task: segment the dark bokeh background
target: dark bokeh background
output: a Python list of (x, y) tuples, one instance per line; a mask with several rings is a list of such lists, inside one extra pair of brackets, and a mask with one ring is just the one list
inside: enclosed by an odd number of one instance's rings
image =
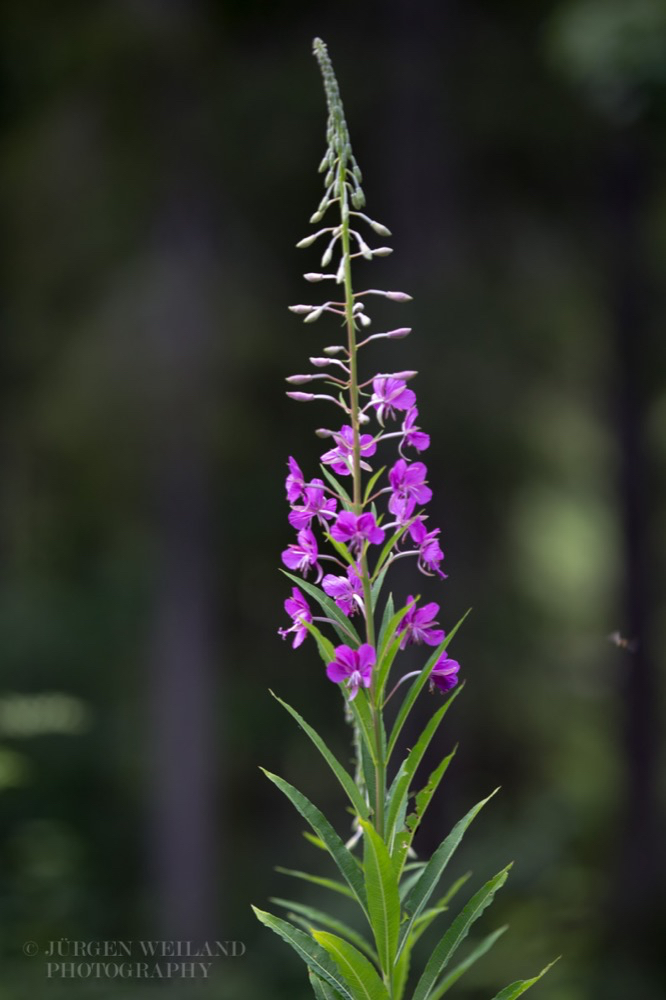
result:
[[(409, 290), (416, 300), (376, 319), (414, 325), (414, 337), (375, 353), (379, 369), (417, 367), (421, 420), (434, 439), (428, 462), (450, 580), (422, 591), (440, 602), (446, 628), (474, 607), (455, 648), (468, 684), (441, 739), (444, 750), (460, 739), (458, 759), (421, 835), (421, 850), (431, 850), (461, 813), (499, 783), (504, 790), (473, 827), (453, 875), (473, 867), (477, 884), (515, 857), (513, 876), (483, 926), (512, 925), (493, 953), (461, 983), (458, 995), (478, 1000), (563, 953), (564, 958), (538, 989), (543, 1000), (652, 1000), (664, 996), (663, 701), (665, 486), (666, 6), (662, 0), (395, 0), (322, 4), (260, 0), (117, 0), (4, 3), (0, 17), (0, 198), (5, 232), (0, 308), (0, 910), (4, 997), (152, 997), (148, 984), (46, 980), (44, 956), (24, 957), (23, 941), (200, 938), (243, 941), (245, 956), (215, 961), (215, 982), (174, 986), (176, 996), (306, 998), (308, 991), (299, 960), (253, 920), (248, 906), (274, 894), (313, 899), (310, 889), (273, 872), (275, 862), (312, 870), (322, 861), (300, 836), (301, 822), (256, 769), (259, 763), (286, 776), (339, 818), (339, 796), (294, 725), (267, 693), (269, 685), (296, 706), (346, 753), (338, 700), (312, 648), (293, 651), (276, 637), (288, 586), (277, 570), (289, 533), (282, 487), (288, 453), (312, 470), (319, 445), (310, 433), (328, 414), (285, 401), (282, 380), (331, 337), (331, 327), (302, 327), (285, 306), (308, 298), (300, 273), (317, 266), (315, 252), (294, 250), (319, 199), (326, 113), (310, 39), (323, 36), (336, 65), (371, 213), (391, 227), (397, 252), (367, 269), (371, 285)], [(618, 629), (632, 648), (617, 648), (607, 637)], [(417, 585), (406, 574), (395, 593)]]

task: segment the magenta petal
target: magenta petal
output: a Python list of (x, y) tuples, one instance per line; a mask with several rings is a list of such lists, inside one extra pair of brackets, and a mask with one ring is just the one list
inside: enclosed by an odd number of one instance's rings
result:
[(372, 669), (376, 661), (376, 651), (371, 645), (364, 643), (359, 648), (357, 652), (358, 656), (359, 667), (364, 673), (367, 671)]
[(356, 669), (356, 652), (346, 645), (341, 645), (335, 648), (335, 662), (345, 669), (347, 675)]
[(348, 677), (348, 673), (336, 660), (327, 665), (326, 670), (327, 677), (334, 683), (341, 683)]

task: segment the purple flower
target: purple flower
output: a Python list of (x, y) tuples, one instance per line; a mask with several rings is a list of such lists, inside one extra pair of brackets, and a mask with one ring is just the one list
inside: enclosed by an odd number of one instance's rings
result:
[(409, 526), (409, 533), (415, 543), (419, 548), (418, 567), (424, 574), (429, 575), (436, 573), (442, 580), (447, 577), (438, 567), (444, 558), (444, 554), (441, 548), (437, 537), (440, 533), (440, 529), (435, 529), (430, 532), (426, 531), (425, 525), (422, 519), (418, 518)]
[(367, 688), (370, 687), (372, 676), (372, 669), (375, 663), (376, 657), (375, 649), (367, 644), (363, 644), (355, 650), (346, 645), (341, 645), (335, 648), (335, 659), (327, 665), (326, 674), (333, 683), (345, 683), (349, 691), (349, 701), (353, 700), (356, 696), (361, 685)]
[(414, 392), (406, 387), (404, 379), (389, 377), (377, 377), (373, 379), (373, 394), (370, 401), (370, 405), (374, 405), (379, 423), (383, 424), (384, 416), (395, 417), (395, 410), (408, 410), (415, 405), (416, 399)]
[(285, 600), (284, 607), (287, 613), (292, 619), (292, 626), (287, 629), (278, 629), (278, 633), (284, 640), (289, 633), (294, 633), (292, 647), (296, 648), (300, 646), (307, 636), (308, 632), (304, 622), (312, 623), (312, 613), (308, 603), (298, 587), (293, 586), (292, 591), (292, 597)]
[(432, 491), (425, 483), (427, 472), (426, 466), (421, 462), (416, 462), (409, 464), (403, 459), (399, 459), (389, 472), (389, 480), (393, 493), (389, 500), (388, 506), (391, 513), (396, 514), (403, 509), (405, 500), (412, 500), (419, 504), (426, 504), (432, 497)]
[[(321, 457), (322, 464), (329, 464), (338, 475), (351, 475), (351, 464), (353, 452), (354, 440), (353, 428), (349, 425), (345, 425), (334, 436), (336, 447), (324, 453)], [(361, 434), (359, 439), (361, 456), (369, 457), (375, 454), (377, 445), (372, 435), (368, 434)]]
[(338, 516), (336, 523), (332, 526), (330, 534), (335, 540), (347, 544), (354, 550), (359, 550), (365, 541), (374, 544), (380, 544), (384, 541), (385, 533), (384, 529), (378, 526), (372, 513), (357, 515), (348, 511), (343, 511)]
[(291, 526), (298, 530), (309, 526), (313, 518), (317, 517), (320, 523), (325, 526), (327, 521), (335, 517), (337, 506), (335, 498), (326, 496), (325, 487), (323, 481), (319, 479), (314, 479), (304, 488), (304, 504), (294, 506), (288, 515), (288, 519)]
[(430, 688), (431, 692), (436, 686), (441, 692), (446, 693), (458, 684), (458, 674), (460, 667), (458, 662), (449, 658), (445, 651), (436, 662), (430, 675)]
[(318, 548), (316, 539), (309, 527), (299, 530), (297, 537), (297, 542), (289, 545), (288, 549), (282, 552), (282, 561), (290, 569), (297, 570), (307, 577), (310, 568), (314, 566), (318, 570), (317, 583), (320, 580), (323, 572), (317, 561), (318, 557)]
[[(437, 646), (443, 641), (445, 634), (443, 630), (433, 627), (438, 624), (435, 619), (440, 607), (435, 603), (429, 603), (420, 608), (415, 605), (405, 614), (397, 632), (403, 633), (400, 648), (404, 650), (407, 645), (415, 643), (424, 643), (428, 645)], [(407, 599), (407, 605), (412, 604), (416, 599), (410, 594)]]
[(418, 408), (412, 407), (405, 416), (402, 427), (403, 435), (401, 446), (408, 445), (420, 452), (429, 448), (430, 444), (430, 438), (428, 434), (420, 430), (416, 425), (416, 421), (418, 417)]
[(329, 574), (324, 577), (321, 584), (325, 593), (334, 599), (336, 605), (345, 615), (350, 616), (363, 605), (359, 601), (362, 597), (362, 584), (355, 567), (349, 566), (347, 570), (347, 577)]
[(289, 472), (285, 482), (287, 501), (292, 504), (303, 496), (304, 486), (304, 478), (301, 470), (294, 458), (290, 456), (288, 460)]

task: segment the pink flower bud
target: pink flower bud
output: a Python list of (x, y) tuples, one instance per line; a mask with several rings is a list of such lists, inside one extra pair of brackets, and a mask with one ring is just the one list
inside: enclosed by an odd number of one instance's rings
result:
[(311, 393), (297, 392), (287, 392), (286, 396), (296, 401), (303, 402), (309, 402), (315, 399), (315, 395)]
[(305, 384), (313, 380), (313, 375), (303, 374), (305, 375), (295, 375), (288, 377), (285, 379), (288, 383), (298, 385)]

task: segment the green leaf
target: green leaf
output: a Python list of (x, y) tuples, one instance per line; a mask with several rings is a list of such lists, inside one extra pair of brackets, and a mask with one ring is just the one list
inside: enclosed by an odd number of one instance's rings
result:
[(390, 566), (390, 560), (383, 567), (375, 578), (371, 586), (371, 600), (373, 612), (374, 612), (387, 572)]
[(398, 960), (395, 965), (393, 976), (393, 994), (394, 1000), (402, 1000), (407, 982), (410, 968), (411, 956), (411, 948), (408, 944), (403, 950)]
[(456, 966), (436, 987), (430, 996), (430, 1000), (439, 1000), (478, 959), (488, 952), (501, 935), (507, 930), (507, 924), (487, 936), (467, 955), (465, 959)]
[(415, 701), (428, 679), (437, 660), (447, 647), (470, 612), (468, 611), (451, 630), (440, 645), (436, 648), (419, 675), (412, 683), (395, 720), (388, 743), (387, 760), (392, 753), (400, 733)]
[(337, 965), (331, 961), (325, 949), (315, 942), (311, 936), (295, 927), (288, 922), (269, 913), (252, 906), (253, 910), (258, 919), (286, 941), (297, 953), (301, 958), (318, 976), (335, 988), (344, 1000), (356, 1000), (354, 994), (340, 973)]
[(415, 812), (413, 815), (413, 823), (410, 825), (408, 817), (408, 824), (410, 831), (413, 835), (442, 778), (448, 767), (450, 762), (457, 751), (457, 745), (452, 752), (442, 760), (438, 766), (431, 774), (426, 785), (417, 794), (415, 798)]
[(326, 761), (345, 792), (356, 812), (366, 820), (369, 816), (369, 808), (364, 798), (352, 777), (340, 763), (314, 728), (303, 719), (297, 711), (271, 691), (272, 696), (290, 713), (309, 737)]
[(315, 638), (320, 656), (324, 663), (328, 665), (335, 659), (335, 648), (329, 639), (322, 634), (318, 627), (311, 623), (304, 620), (303, 623), (308, 632)]
[(341, 839), (321, 811), (293, 786), (278, 776), (262, 768), (263, 773), (287, 796), (298, 811), (307, 821), (324, 843), (347, 883), (365, 912), (367, 912), (363, 880), (356, 861)]
[(375, 565), (373, 576), (373, 582), (377, 581), (379, 572), (392, 549), (397, 542), (407, 530), (408, 525), (404, 525), (387, 540), (382, 549)]
[(419, 879), (404, 899), (404, 908), (412, 915), (403, 925), (398, 953), (399, 953), (416, 920), (434, 891), (447, 864), (460, 843), (464, 834), (472, 821), (485, 804), (495, 795), (499, 789), (495, 789), (490, 796), (476, 804), (454, 827), (450, 834), (439, 846), (426, 865)]
[(341, 994), (335, 990), (324, 980), (319, 977), (309, 967), (308, 971), (311, 984), (313, 988), (316, 1000), (340, 1000)]
[(374, 967), (363, 954), (341, 938), (326, 931), (313, 931), (313, 937), (325, 949), (334, 960), (345, 980), (352, 989), (354, 1000), (390, 1000), (388, 992)]
[(377, 678), (377, 698), (382, 699), (387, 680), (393, 663), (401, 644), (402, 638), (400, 635), (396, 635), (393, 641), (386, 652), (384, 652), (379, 663), (379, 668)]
[[(322, 911), (298, 902), (272, 896), (271, 901), (289, 910), (288, 917), (293, 920), (295, 914), (305, 917), (312, 923), (320, 925), (334, 931), (354, 944), (359, 950), (365, 952), (374, 962), (379, 961), (376, 953), (368, 941), (358, 932), (341, 921)], [(311, 924), (307, 929), (311, 930)]]
[(327, 467), (320, 463), (320, 468), (322, 473), (339, 496), (345, 503), (348, 509), (352, 509), (353, 505), (352, 500), (348, 493), (339, 481)]
[(388, 597), (385, 605), (380, 628), (378, 635), (377, 646), (378, 650), (382, 650), (384, 637), (388, 626), (395, 612), (392, 592)]
[[(348, 703), (359, 727), (373, 763), (376, 767), (377, 760), (375, 736), (371, 710), (365, 689), (361, 689), (355, 699)], [(383, 725), (383, 720), (380, 714), (380, 734), (383, 752), (385, 753), (385, 733)], [(369, 784), (368, 788), (373, 788), (373, 784)]]
[(334, 601), (317, 586), (292, 574), (285, 570), (281, 570), (285, 576), (298, 586), (317, 602), (326, 615), (336, 623), (336, 628), (343, 642), (348, 643), (350, 637), (360, 645), (361, 641), (354, 626), (337, 606)]
[[(392, 843), (396, 821), (405, 802), (416, 771), (435, 733), (448, 709), (459, 693), (462, 688), (458, 687), (454, 691), (428, 721), (415, 745), (409, 753), (395, 779), (389, 792), (387, 809), (386, 830), (387, 842)], [(455, 750), (446, 760), (448, 764)]]
[(363, 502), (364, 507), (367, 503), (369, 498), (374, 487), (386, 468), (386, 465), (374, 473), (366, 485)]
[(327, 541), (348, 564), (352, 566), (356, 566), (356, 561), (349, 549), (345, 544), (332, 537), (331, 533), (323, 532)]
[(506, 881), (511, 865), (509, 865), (490, 880), (476, 893), (454, 920), (433, 951), (417, 984), (412, 1000), (427, 1000), (436, 984), (437, 979), (460, 944), (467, 935), (471, 926), (480, 916), (483, 911), (491, 904), (496, 893)]
[(388, 622), (382, 629), (382, 636), (378, 651), (378, 658), (381, 658), (389, 644), (392, 640), (401, 622), (408, 612), (414, 608), (418, 599), (417, 597), (393, 614)]
[(514, 1000), (542, 978), (555, 963), (557, 959), (547, 965), (535, 978), (517, 981), (504, 988), (501, 992), (496, 995), (492, 1000)]
[(348, 898), (355, 899), (355, 894), (344, 883), (328, 878), (308, 873), (279, 866), (275, 866), (275, 871), (298, 879), (303, 880), (343, 895)]
[(400, 920), (400, 901), (397, 877), (385, 843), (370, 823), (360, 820), (364, 835), (364, 867), (368, 912), (375, 939), (381, 967), (385, 970), (392, 969), (397, 948)]
[(437, 901), (433, 907), (423, 911), (414, 923), (414, 926), (411, 933), (412, 944), (417, 941), (428, 928), (436, 917), (449, 910), (448, 902), (457, 892), (464, 883), (468, 881), (471, 873), (466, 873), (465, 875), (456, 880), (443, 896)]

